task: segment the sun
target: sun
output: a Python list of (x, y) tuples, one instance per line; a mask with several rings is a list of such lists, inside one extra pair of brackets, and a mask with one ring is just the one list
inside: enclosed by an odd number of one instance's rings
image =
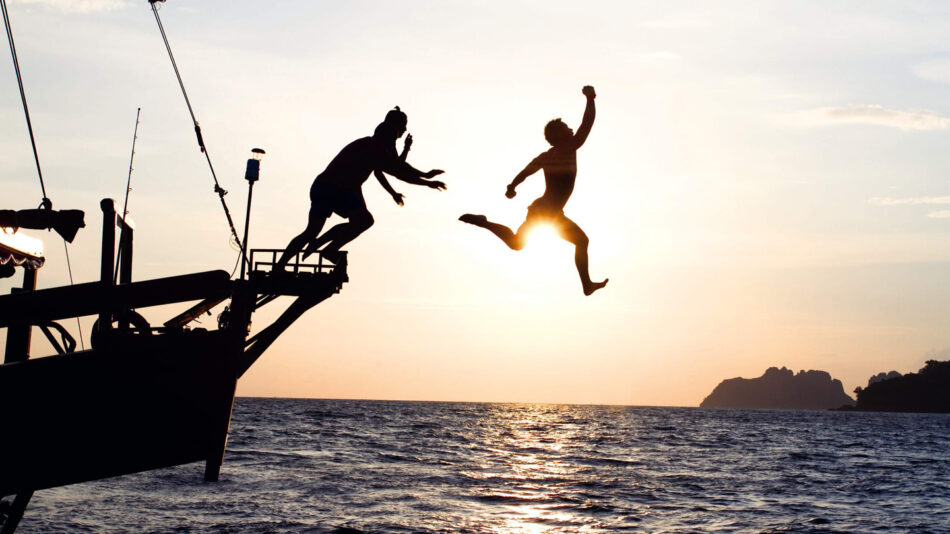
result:
[(525, 239), (527, 247), (535, 249), (551, 249), (566, 242), (560, 237), (552, 225), (548, 223), (542, 223), (536, 225), (528, 231)]
[(525, 239), (526, 244), (522, 252), (528, 262), (537, 263), (537, 267), (544, 267), (546, 271), (550, 271), (552, 266), (561, 264), (572, 265), (573, 257), (573, 245), (560, 237), (553, 226), (547, 223), (541, 223), (532, 228), (528, 233)]

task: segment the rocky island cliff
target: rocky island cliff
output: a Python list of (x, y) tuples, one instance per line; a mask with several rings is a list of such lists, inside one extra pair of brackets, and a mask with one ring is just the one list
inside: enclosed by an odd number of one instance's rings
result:
[(700, 407), (731, 408), (785, 409), (811, 409), (820, 410), (840, 407), (846, 405), (854, 405), (855, 401), (845, 393), (841, 380), (833, 379), (828, 372), (814, 370), (794, 372), (786, 368), (770, 367), (761, 377), (749, 379), (735, 378), (724, 380), (701, 403)]
[(856, 409), (866, 411), (916, 412), (925, 413), (950, 413), (950, 361), (939, 362), (931, 359), (916, 373), (909, 373), (902, 376), (894, 370), (887, 374), (882, 373), (871, 378), (866, 388), (857, 388), (855, 392), (857, 397)]

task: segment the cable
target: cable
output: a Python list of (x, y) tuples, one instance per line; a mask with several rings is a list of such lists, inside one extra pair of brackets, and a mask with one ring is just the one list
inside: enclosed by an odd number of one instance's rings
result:
[[(12, 29), (6, 4), (6, 0), (0, 0), (5, 30), (6, 31), (23, 107), (26, 119), (36, 166), (40, 183), (42, 195), (41, 207), (48, 210), (52, 210), (52, 203), (47, 194), (41, 168), (30, 115), (18, 61)], [(63, 241), (70, 283), (74, 284), (68, 247), (65, 238)], [(85, 350), (81, 327), (78, 316), (76, 319), (82, 348)]]
[[(70, 281), (70, 286), (74, 284), (68, 247), (65, 238), (63, 241), (69, 277)], [(80, 321), (78, 315), (76, 318), (77, 326), (77, 330), (79, 334), (81, 347), (85, 351), (84, 343)]]
[(241, 253), (242, 257), (246, 257), (246, 250), (238, 235), (224, 197), (228, 193), (220, 185), (213, 167), (210, 157), (204, 143), (201, 130), (188, 96), (163, 26), (157, 10), (156, 4), (165, 0), (149, 0), (152, 10), (179, 84), (194, 125), (196, 135), (200, 150), (205, 156), (214, 181), (214, 192), (218, 195), (227, 219), (228, 224), (235, 242), (238, 246)]
[[(52, 210), (52, 203), (47, 194), (43, 177), (30, 115), (15, 47), (15, 43), (5, 0), (0, 0), (5, 30), (7, 34), (22, 103), (30, 137), (33, 153), (42, 193), (41, 207), (48, 210)], [(64, 248), (70, 285), (75, 285), (71, 268), (71, 264), (67, 242), (63, 239)], [(82, 349), (85, 350), (83, 336), (78, 316), (76, 320)]]
[(241, 256), (238, 256), (238, 257), (230, 274), (230, 276), (232, 279), (237, 271), (237, 270), (240, 263)]
[(26, 119), (36, 166), (41, 187), (42, 197), (42, 201), (41, 206), (47, 209), (52, 209), (52, 203), (47, 196), (39, 159), (29, 111), (25, 94), (21, 73), (19, 68), (15, 45), (6, 4), (6, 0), (0, 0), (0, 8), (2, 8), (5, 30), (7, 34), (23, 107)]

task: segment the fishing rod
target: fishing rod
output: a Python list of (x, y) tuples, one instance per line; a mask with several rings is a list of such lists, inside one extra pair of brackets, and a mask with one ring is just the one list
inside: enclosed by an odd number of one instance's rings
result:
[(141, 109), (140, 106), (137, 110), (135, 126), (134, 129), (132, 146), (130, 160), (127, 183), (123, 208), (123, 219), (129, 214), (128, 205), (129, 195), (131, 191), (131, 180), (133, 168), (133, 164), (135, 153), (135, 147), (137, 139), (137, 131), (140, 121), (140, 115)]
[(152, 10), (176, 76), (194, 125), (195, 132), (200, 150), (205, 155), (214, 183), (214, 191), (219, 197), (231, 232), (232, 238), (240, 250), (242, 257), (246, 260), (247, 255), (244, 245), (238, 235), (224, 197), (228, 192), (220, 186), (209, 155), (203, 140), (201, 130), (186, 90), (158, 12), (156, 4), (166, 0), (148, 0)]
[[(130, 224), (127, 218), (129, 212), (128, 207), (128, 203), (131, 190), (131, 181), (137, 136), (137, 132), (140, 122), (141, 107), (137, 108), (136, 120), (134, 129), (130, 161), (126, 188), (123, 208), (121, 217), (126, 225)], [(113, 284), (117, 283), (119, 272), (119, 260), (122, 256), (123, 248), (125, 244), (125, 240), (120, 240), (116, 256), (114, 272)]]

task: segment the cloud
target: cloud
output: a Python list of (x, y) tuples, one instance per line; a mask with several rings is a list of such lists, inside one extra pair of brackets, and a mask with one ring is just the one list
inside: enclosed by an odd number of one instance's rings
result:
[(917, 64), (912, 67), (912, 71), (920, 78), (937, 83), (950, 84), (950, 60), (945, 59), (933, 60)]
[(950, 118), (941, 116), (930, 112), (896, 110), (877, 105), (858, 105), (846, 107), (826, 107), (803, 110), (786, 116), (787, 122), (793, 125), (803, 127), (813, 127), (848, 124), (862, 124), (891, 127), (906, 130), (926, 131), (931, 130), (942, 130), (950, 128)]
[(645, 28), (649, 28), (669, 30), (683, 30), (707, 28), (712, 25), (707, 19), (697, 16), (686, 16), (677, 18), (654, 19), (642, 22), (640, 26)]
[(924, 360), (937, 360), (939, 361), (950, 360), (950, 348), (943, 348), (945, 349), (934, 350), (928, 351), (924, 356)]
[[(881, 206), (914, 205), (946, 205), (950, 204), (950, 196), (941, 196), (939, 197), (915, 197), (903, 198), (877, 197), (867, 200), (871, 204)], [(927, 217), (933, 219), (950, 219), (950, 209), (928, 212)]]
[(40, 5), (55, 10), (68, 13), (92, 13), (110, 11), (126, 8), (131, 5), (130, 0), (14, 0), (13, 3), (29, 5)]
[(902, 198), (880, 197), (875, 197), (868, 200), (870, 204), (882, 206), (907, 205), (935, 205), (950, 204), (950, 196), (941, 196), (937, 197), (918, 197)]
[(638, 53), (636, 57), (639, 60), (649, 62), (664, 62), (679, 61), (683, 59), (682, 56), (674, 52), (668, 51), (655, 51), (651, 52)]

